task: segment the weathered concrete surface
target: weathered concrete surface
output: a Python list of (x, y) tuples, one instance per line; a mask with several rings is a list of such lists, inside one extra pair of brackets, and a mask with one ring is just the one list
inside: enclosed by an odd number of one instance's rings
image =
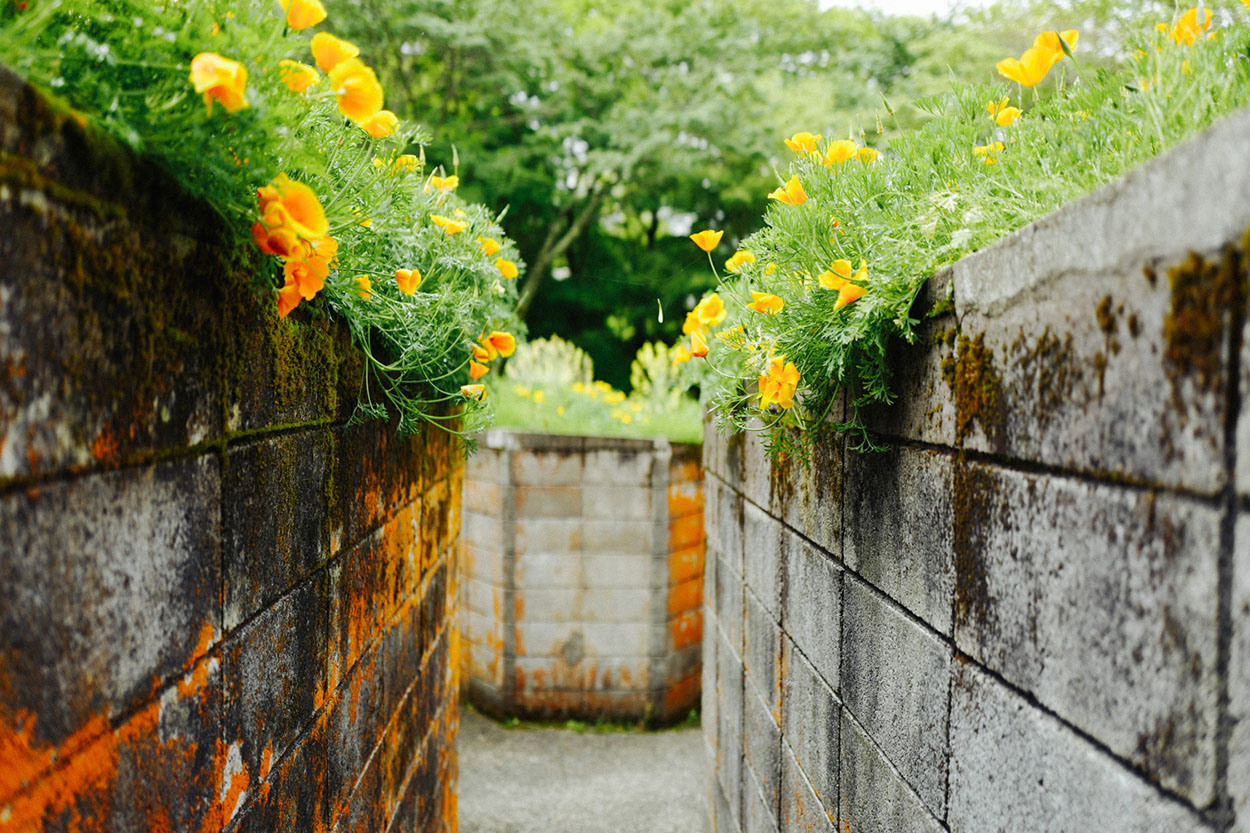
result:
[(656, 732), (580, 733), (563, 729), (504, 729), (476, 712), (462, 711), (459, 741), (460, 833), (701, 833), (707, 829), (702, 764), (703, 750), (699, 728), (672, 729)]
[(344, 424), (359, 384), (359, 360), (346, 329), (296, 313), (283, 322), (253, 291), (253, 264), (208, 209), (190, 200), (171, 182), (0, 69), (0, 582), (0, 833), (121, 830), (127, 833), (405, 830), (444, 833), (455, 829), (455, 750), (458, 643), (454, 629), (461, 464), (441, 430), (402, 438), (385, 424)]
[(647, 719), (663, 723), (681, 719), (697, 701), (700, 689), (705, 559), (702, 478), (697, 448), (661, 442), (536, 435), (492, 430), (483, 437), (478, 454), (469, 462), (465, 488), (466, 524), (464, 615), (459, 626), (468, 646), (463, 655), (467, 699), (496, 716)]
[[(707, 619), (717, 634), (704, 649), (716, 658), (716, 685), (705, 687), (704, 713), (717, 715), (708, 733), (708, 805), (717, 831), (1152, 831), (1250, 833), (1250, 344), (1250, 165), (1244, 152), (1249, 110), (1135, 172), (934, 277), (917, 300), (918, 344), (895, 347), (897, 403), (863, 413), (886, 453), (855, 453), (842, 440), (820, 444), (811, 469), (769, 464), (757, 435), (705, 436), (709, 556)], [(928, 317), (953, 287), (954, 304)], [(770, 787), (777, 768), (781, 789), (775, 805)], [(779, 737), (766, 718), (780, 709)]]

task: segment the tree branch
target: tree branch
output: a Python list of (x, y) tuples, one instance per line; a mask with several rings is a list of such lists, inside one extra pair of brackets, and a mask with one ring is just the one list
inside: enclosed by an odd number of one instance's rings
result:
[(517, 307), (517, 315), (524, 319), (540, 285), (556, 259), (561, 256), (584, 231), (594, 217), (607, 194), (607, 184), (594, 186), (589, 195), (589, 199), (567, 228), (563, 235), (556, 239), (559, 229), (558, 225), (552, 226), (542, 247), (528, 268), (524, 284)]

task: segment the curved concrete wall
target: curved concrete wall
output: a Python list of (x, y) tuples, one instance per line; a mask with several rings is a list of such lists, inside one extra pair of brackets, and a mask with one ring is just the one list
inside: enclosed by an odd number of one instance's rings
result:
[(467, 698), (493, 715), (538, 718), (624, 719), (669, 722), (682, 719), (699, 700), (703, 573), (703, 507), (699, 447), (662, 441), (610, 439), (490, 431), (469, 463), (465, 483), (465, 554), (461, 632), (465, 640), (464, 681)]
[(346, 425), (359, 383), (359, 363), (344, 329), (297, 314), (279, 323), (270, 300), (253, 295), (248, 262), (238, 262), (220, 221), (154, 169), (133, 158), (0, 68), (0, 607), (0, 833), (48, 831), (454, 831), (457, 644), (452, 626), (461, 464), (439, 430), (404, 439), (382, 424)]
[(835, 441), (819, 448), (811, 468), (770, 467), (755, 437), (707, 438), (708, 597), (705, 636), (704, 722), (716, 830), (923, 831), (1250, 831), (1250, 410), (1250, 334), (1247, 330), (1247, 231), (1250, 221), (1250, 112), (1242, 112), (1127, 177), (1051, 215), (934, 279), (915, 310), (923, 315), (954, 288), (954, 311), (925, 322), (920, 344), (897, 350), (896, 404), (867, 415), (889, 452), (860, 454)]

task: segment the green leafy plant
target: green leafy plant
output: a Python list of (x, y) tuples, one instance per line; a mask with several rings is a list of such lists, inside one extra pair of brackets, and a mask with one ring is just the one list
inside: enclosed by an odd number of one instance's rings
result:
[[(219, 212), (232, 236), (225, 244), (265, 252), (256, 269), (256, 289), (283, 317), (305, 302), (296, 315), (327, 315), (344, 320), (366, 360), (356, 418), (397, 416), (400, 431), (414, 431), (425, 421), (468, 432), (480, 426), (489, 412), (461, 388), (470, 380), (471, 351), (484, 332), (520, 330), (514, 314), (519, 255), (490, 211), (457, 198), (455, 171), (426, 170), (423, 147), (429, 134), (381, 110), (383, 91), (368, 66), (350, 54), (353, 46), (328, 39), (318, 51), (308, 32), (325, 14), (317, 0), (296, 0), (282, 6), (269, 0), (220, 0), (204, 2), (110, 0), (36, 0), (27, 4), (0, 3), (0, 60), (69, 104), (132, 149), (153, 159), (191, 193)], [(305, 64), (315, 57), (321, 71)]]
[(698, 442), (702, 437), (701, 407), (687, 391), (698, 382), (698, 366), (677, 361), (679, 349), (656, 342), (643, 345), (630, 368), (635, 387), (629, 395), (593, 378), (593, 363), (583, 350), (557, 336), (520, 345), (500, 376), (489, 385), (488, 401), (494, 401), (499, 425), (546, 433), (628, 437), (665, 437), (677, 441)]
[[(719, 425), (744, 428), (761, 419), (773, 453), (803, 453), (844, 396), (847, 414), (835, 427), (851, 433), (860, 447), (874, 446), (858, 412), (865, 404), (892, 401), (887, 349), (892, 339), (915, 340), (914, 301), (921, 286), (941, 268), (1109, 181), (1250, 101), (1250, 30), (1243, 10), (1223, 27), (1206, 28), (1200, 11), (1136, 35), (1123, 68), (1083, 74), (1075, 58), (1076, 33), (1046, 34), (1049, 56), (1026, 53), (1025, 58), (1049, 61), (1045, 95), (1033, 88), (1000, 84), (953, 84), (949, 94), (918, 102), (933, 118), (919, 130), (857, 135), (834, 141), (799, 133), (788, 142), (797, 152), (765, 216), (765, 227), (745, 241), (739, 261), (719, 277), (717, 296), (729, 312), (716, 326), (698, 325), (710, 345), (711, 399)], [(773, 308), (761, 309), (754, 292), (776, 297)]]

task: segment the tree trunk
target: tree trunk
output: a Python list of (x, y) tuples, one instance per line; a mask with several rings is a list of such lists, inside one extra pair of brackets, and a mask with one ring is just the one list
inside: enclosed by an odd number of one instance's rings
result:
[(519, 318), (524, 319), (536, 295), (538, 289), (556, 259), (563, 255), (583, 232), (595, 216), (607, 193), (607, 184), (595, 186), (588, 195), (588, 200), (576, 214), (561, 236), (560, 231), (561, 225), (553, 225), (549, 231), (543, 245), (532, 262), (528, 264), (526, 277), (516, 309)]

